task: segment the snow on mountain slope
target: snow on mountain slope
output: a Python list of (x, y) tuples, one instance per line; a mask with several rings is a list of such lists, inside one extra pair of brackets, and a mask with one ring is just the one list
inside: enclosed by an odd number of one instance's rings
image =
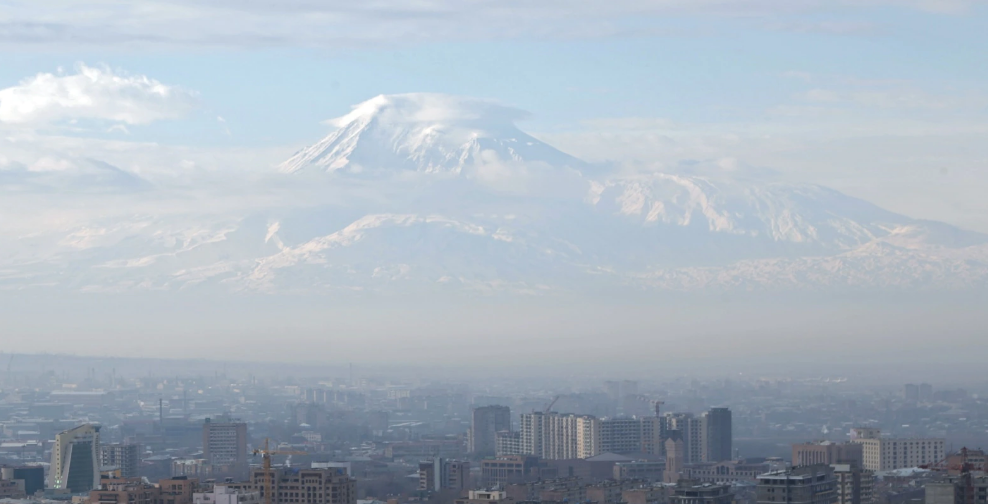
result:
[(518, 236), (492, 219), (458, 219), (437, 215), (401, 214), (373, 214), (364, 216), (338, 231), (283, 249), (278, 253), (258, 260), (252, 268), (237, 279), (246, 290), (276, 292), (306, 284), (323, 289), (344, 286), (355, 289), (372, 288), (383, 283), (416, 285), (420, 288), (459, 286), (473, 289), (523, 291), (534, 289), (548, 289), (549, 284), (559, 284), (562, 277), (578, 273), (570, 251), (532, 236)]
[(600, 210), (622, 216), (642, 224), (644, 233), (670, 227), (692, 228), (704, 232), (744, 236), (753, 240), (807, 245), (802, 249), (844, 251), (896, 234), (903, 236), (908, 229), (914, 243), (960, 246), (988, 243), (988, 237), (964, 231), (938, 223), (920, 221), (887, 211), (867, 202), (821, 186), (725, 178), (717, 180), (702, 176), (656, 173), (628, 178), (592, 183), (586, 200)]
[(525, 116), (522, 112), (484, 100), (438, 94), (417, 93), (396, 95), (381, 95), (355, 106), (351, 113), (328, 122), (338, 129), (315, 144), (303, 149), (280, 165), (283, 172), (316, 171), (371, 174), (409, 171), (431, 173), (459, 174), (465, 169), (491, 163), (543, 163), (550, 166), (582, 167), (583, 162), (556, 149), (519, 130), (513, 122)]
[[(216, 289), (222, 292), (426, 292), (438, 289), (535, 294), (561, 291), (594, 293), (604, 287), (653, 290), (948, 289), (985, 288), (988, 277), (988, 236), (900, 215), (825, 187), (734, 175), (699, 175), (695, 173), (603, 174), (519, 130), (513, 123), (522, 113), (487, 101), (430, 94), (376, 96), (335, 121), (337, 131), (284, 162), (276, 183), (257, 189), (265, 197), (229, 200), (221, 205), (209, 198), (208, 188), (171, 196), (157, 185), (147, 185), (149, 210), (138, 217), (126, 212), (143, 193), (118, 189), (137, 185), (123, 171), (94, 163), (63, 173), (97, 188), (118, 188), (99, 193), (126, 199), (104, 205), (106, 213), (87, 221), (76, 216), (72, 202), (64, 215), (35, 218), (15, 229), (7, 219), (8, 240), (0, 241), (0, 290), (47, 286), (87, 292), (150, 290)], [(19, 165), (0, 170), (0, 184), (36, 179), (27, 167)], [(168, 212), (154, 213), (153, 200), (171, 204)], [(392, 176), (410, 173), (430, 174), (417, 177)]]
[[(673, 264), (664, 259), (663, 244), (640, 239), (649, 229), (612, 220), (625, 217), (602, 215), (581, 225), (561, 225), (585, 214), (544, 217), (501, 215), (459, 215), (455, 217), (432, 213), (376, 213), (364, 215), (330, 232), (297, 241), (293, 221), (257, 216), (237, 221), (136, 222), (111, 228), (96, 227), (69, 231), (57, 251), (47, 256), (0, 264), (0, 289), (21, 289), (46, 286), (86, 292), (120, 292), (195, 289), (267, 293), (400, 292), (421, 294), (433, 291), (505, 292), (519, 294), (544, 294), (562, 291), (579, 292), (618, 287), (656, 291), (750, 290), (775, 291), (835, 289), (950, 289), (984, 288), (988, 279), (988, 246), (950, 247), (923, 243), (924, 227), (902, 227), (887, 236), (836, 254), (792, 256), (766, 255), (745, 259), (731, 247), (720, 247), (716, 241), (673, 243), (682, 254), (700, 257), (712, 248), (720, 260), (706, 267), (699, 259)], [(743, 235), (723, 234), (726, 239), (752, 239)]]

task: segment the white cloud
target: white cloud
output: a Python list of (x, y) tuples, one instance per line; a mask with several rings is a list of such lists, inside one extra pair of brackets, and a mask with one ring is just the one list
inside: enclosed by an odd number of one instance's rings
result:
[(526, 118), (529, 113), (513, 108), (504, 106), (494, 101), (464, 96), (459, 96), (436, 93), (406, 93), (391, 95), (380, 95), (354, 106), (352, 111), (344, 116), (327, 120), (325, 124), (336, 127), (342, 127), (360, 118), (374, 115), (379, 121), (390, 124), (415, 123), (461, 123), (482, 119), (487, 122), (496, 121), (503, 124), (509, 124), (513, 121)]
[(134, 125), (145, 124), (160, 120), (181, 118), (187, 115), (199, 105), (196, 93), (176, 87), (167, 85), (143, 75), (123, 75), (106, 68), (90, 67), (80, 63), (76, 73), (67, 75), (47, 73), (41, 73), (14, 86), (0, 90), (0, 123), (36, 125), (88, 119), (101, 120)]

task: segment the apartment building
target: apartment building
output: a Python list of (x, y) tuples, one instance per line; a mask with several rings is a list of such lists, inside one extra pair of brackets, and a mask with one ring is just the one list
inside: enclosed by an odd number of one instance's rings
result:
[(863, 445), (863, 467), (874, 472), (908, 468), (937, 463), (945, 458), (945, 438), (882, 438), (880, 430), (871, 428), (859, 428), (852, 431), (852, 442)]
[(875, 477), (873, 472), (862, 468), (855, 464), (832, 464), (836, 481), (837, 499), (838, 504), (874, 504), (875, 500), (874, 488), (875, 484)]
[[(518, 438), (518, 447), (523, 454), (533, 455), (550, 460), (573, 459), (585, 459), (604, 453), (659, 453), (662, 445), (662, 422), (656, 417), (600, 419), (593, 416), (535, 412), (521, 415), (521, 428)], [(501, 434), (498, 444), (503, 455), (509, 450), (514, 439), (509, 433)]]
[(112, 468), (118, 468), (121, 478), (134, 478), (139, 476), (139, 469), (141, 457), (140, 446), (136, 444), (104, 444), (100, 446), (101, 452), (101, 461), (103, 469)]

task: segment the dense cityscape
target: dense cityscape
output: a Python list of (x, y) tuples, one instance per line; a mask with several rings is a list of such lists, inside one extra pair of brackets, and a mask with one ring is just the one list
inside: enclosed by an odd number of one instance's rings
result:
[(4, 504), (402, 504), (408, 502), (481, 504), (487, 502), (634, 504), (899, 504), (975, 504), (986, 501), (985, 453), (978, 449), (988, 438), (986, 383), (965, 388), (920, 382), (883, 387), (845, 378), (795, 379), (729, 378), (611, 379), (581, 388), (531, 380), (522, 383), (479, 377), (446, 380), (382, 377), (350, 367), (340, 376), (294, 376), (227, 364), (200, 362), (183, 373), (174, 366), (165, 374), (140, 361), (116, 360), (121, 369), (70, 357), (7, 355), (0, 396), (0, 497)]
[(0, 0), (0, 504), (988, 504), (988, 24), (988, 0)]

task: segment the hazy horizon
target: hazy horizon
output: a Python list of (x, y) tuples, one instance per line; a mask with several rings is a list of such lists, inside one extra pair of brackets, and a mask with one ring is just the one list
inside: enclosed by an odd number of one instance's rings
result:
[(128, 357), (450, 369), (477, 375), (493, 371), (560, 375), (584, 369), (646, 376), (659, 372), (867, 375), (890, 383), (906, 375), (974, 380), (988, 321), (988, 111), (985, 4), (976, 0), (773, 1), (461, 2), (442, 0), (411, 5), (389, 0), (366, 6), (330, 1), (191, 2), (186, 0), (56, 0), (9, 4), (0, 12), (0, 352)]

